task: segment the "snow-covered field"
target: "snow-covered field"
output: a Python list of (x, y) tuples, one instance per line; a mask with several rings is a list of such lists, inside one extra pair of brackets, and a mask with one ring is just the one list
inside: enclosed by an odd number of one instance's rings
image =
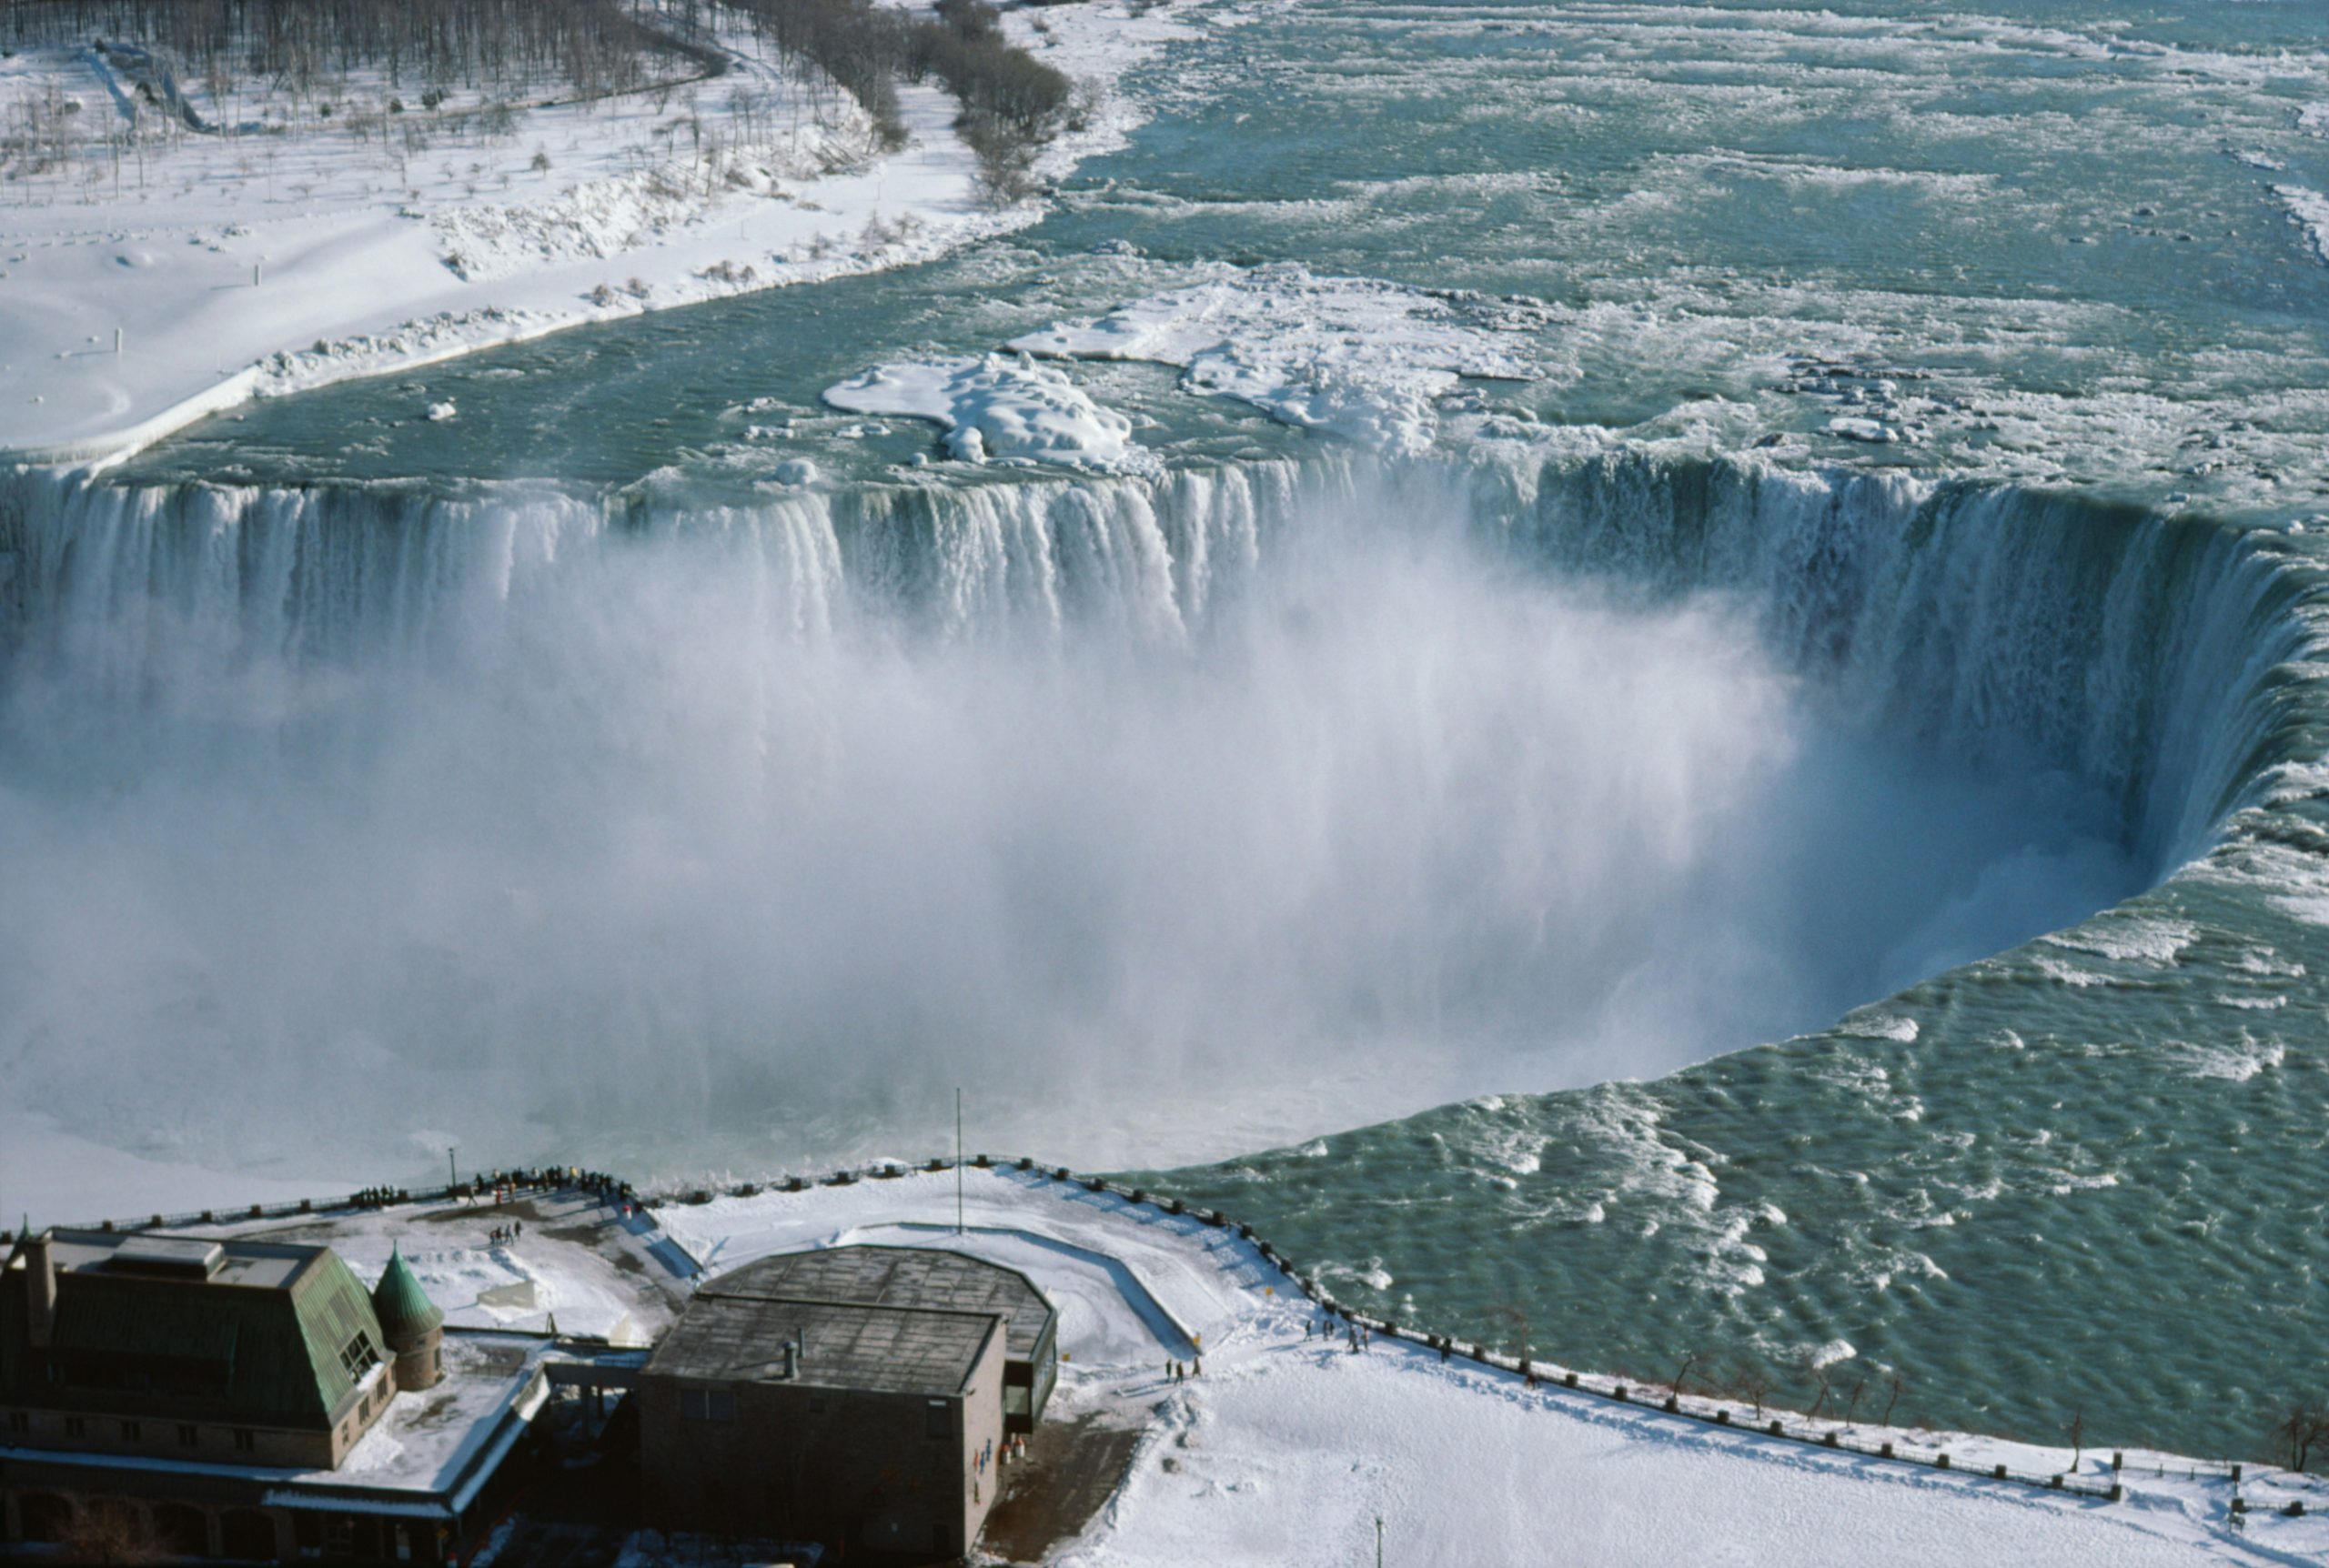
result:
[[(88, 49), (27, 50), (0, 63), (0, 121), (32, 101), (70, 103), (81, 146), (72, 160), (0, 187), (0, 456), (27, 462), (112, 457), (242, 399), (411, 366), (595, 319), (923, 260), (1040, 216), (1034, 201), (1003, 209), (981, 202), (975, 159), (952, 127), (956, 103), (933, 85), (900, 89), (909, 146), (881, 156), (863, 111), (828, 83), (761, 56), (748, 31), (730, 29), (707, 41), (728, 63), (721, 75), (585, 103), (502, 109), (464, 97), (388, 114), (387, 84), (353, 83), (332, 117), (287, 120), (275, 105), (210, 106), (213, 119), (267, 128), (217, 135), (129, 129), (131, 91), (112, 63)], [(1035, 171), (1046, 177), (1120, 137), (1133, 111), (1109, 95), (1109, 79), (1183, 27), (1162, 12), (1136, 15), (1125, 0), (1098, 0), (1010, 21), (1013, 35), (1087, 84), (1100, 106), (1084, 128), (1050, 147)]]
[[(967, 1172), (960, 1238), (952, 1172), (660, 1209), (665, 1229), (715, 1272), (776, 1251), (862, 1241), (958, 1247), (1025, 1271), (1060, 1303), (1065, 1362), (1050, 1420), (1096, 1411), (1144, 1428), (1129, 1482), (1084, 1536), (1053, 1554), (1058, 1564), (1342, 1564), (1370, 1560), (1376, 1518), (1384, 1521), (1386, 1563), (1497, 1565), (1548, 1563), (2112, 1565), (2320, 1561), (2329, 1551), (2329, 1521), (2268, 1513), (2287, 1495), (2324, 1496), (2269, 1472), (2250, 1473), (2245, 1526), (2233, 1524), (2228, 1480), (2180, 1478), (2163, 1456), (2128, 1453), (2125, 1500), (2112, 1504), (1738, 1432), (1542, 1386), (1385, 1339), (1360, 1353), (1306, 1333), (1317, 1314), (1286, 1277), (1232, 1232), (1031, 1172)], [(1963, 1470), (2003, 1463), (2039, 1474), (2068, 1469), (2069, 1452), (1935, 1432), (1898, 1432), (1896, 1440), (1922, 1451), (1945, 1445)], [(1175, 1383), (1164, 1362), (1202, 1356), (1202, 1376)], [(2081, 1473), (2106, 1479), (2110, 1454), (2086, 1453)], [(1883, 1441), (1883, 1430), (1860, 1427), (1854, 1441)]]

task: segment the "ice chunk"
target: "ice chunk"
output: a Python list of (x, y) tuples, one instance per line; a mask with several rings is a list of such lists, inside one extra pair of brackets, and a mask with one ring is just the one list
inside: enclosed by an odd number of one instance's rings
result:
[(1091, 471), (1162, 473), (1161, 458), (1131, 439), (1132, 422), (1123, 414), (1099, 406), (1057, 367), (990, 355), (982, 359), (964, 358), (882, 366), (824, 391), (826, 403), (852, 413), (907, 416), (933, 420), (945, 428), (947, 452), (963, 462), (1037, 461)]
[(1529, 337), (1546, 319), (1545, 308), (1530, 302), (1419, 289), (1376, 280), (1316, 276), (1296, 265), (1257, 268), (1129, 304), (1100, 318), (1058, 324), (1013, 340), (1011, 347), (1039, 355), (1151, 361), (1181, 367), (1188, 387), (1246, 401), (1286, 423), (1334, 433), (1371, 447), (1411, 456), (1428, 448), (1437, 431), (1437, 403), (1457, 391), (1461, 376), (1527, 380), (1537, 374)]

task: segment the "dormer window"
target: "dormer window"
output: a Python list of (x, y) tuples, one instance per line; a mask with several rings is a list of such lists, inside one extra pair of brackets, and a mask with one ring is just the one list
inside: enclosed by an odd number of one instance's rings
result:
[(339, 1359), (344, 1370), (352, 1381), (359, 1381), (378, 1361), (378, 1355), (366, 1332), (359, 1331), (339, 1351)]

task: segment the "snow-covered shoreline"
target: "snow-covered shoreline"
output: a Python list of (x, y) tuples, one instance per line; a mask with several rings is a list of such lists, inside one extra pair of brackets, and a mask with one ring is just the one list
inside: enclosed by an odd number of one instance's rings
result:
[[(2044, 1476), (2074, 1469), (2070, 1451), (1964, 1434), (1827, 1422), (1853, 1446), (1951, 1452), (1953, 1468), (1893, 1462), (1748, 1431), (1745, 1408), (1732, 1428), (1562, 1389), (1558, 1372), (1537, 1382), (1385, 1336), (1354, 1353), (1343, 1331), (1319, 1338), (1320, 1316), (1291, 1275), (1234, 1229), (1034, 1170), (966, 1171), (958, 1235), (955, 1174), (906, 1169), (893, 1180), (661, 1204), (656, 1211), (669, 1235), (714, 1273), (773, 1251), (863, 1241), (960, 1248), (1026, 1271), (1063, 1305), (1063, 1385), (1051, 1419), (1094, 1413), (1141, 1431), (1128, 1479), (1084, 1534), (1045, 1559), (1060, 1564), (1344, 1563), (1366, 1558), (1376, 1517), (1386, 1521), (1386, 1561), (1496, 1563), (1764, 1562), (1904, 1564), (2027, 1562), (2063, 1565), (2314, 1561), (2329, 1544), (2329, 1520), (2274, 1513), (2288, 1497), (2318, 1498), (2314, 1483), (2251, 1465), (2243, 1483), (2169, 1455), (2127, 1451), (2115, 1474), (2110, 1450), (2075, 1455), (2078, 1486), (2123, 1489), (2118, 1503), (1991, 1479), (1992, 1465)], [(1202, 1375), (1175, 1382), (1164, 1363), (1195, 1358)], [(2237, 1491), (2251, 1507), (2236, 1521), (2230, 1502)]]
[[(249, 399), (419, 367), (592, 322), (922, 262), (1041, 218), (1039, 199), (998, 207), (981, 200), (976, 157), (953, 129), (954, 100), (933, 85), (900, 91), (908, 146), (877, 155), (862, 111), (833, 91), (803, 85), (785, 62), (760, 59), (741, 30), (720, 40), (731, 67), (700, 100), (647, 92), (591, 106), (529, 108), (492, 136), (449, 132), (418, 161), (328, 133), (176, 142), (136, 188), (38, 204), (30, 186), (0, 210), (0, 462), (50, 464), (116, 461), (197, 419)], [(1185, 28), (1163, 12), (1137, 14), (1125, 0), (1095, 0), (1044, 11), (1041, 35), (1018, 13), (1007, 19), (1013, 39), (1094, 88), (1099, 109), (1045, 149), (1035, 173), (1049, 179), (1119, 141), (1139, 116), (1112, 93), (1113, 77)], [(77, 80), (86, 114), (115, 95), (86, 51), (29, 51), (0, 67), (0, 96)]]
[[(1045, 1559), (1057, 1564), (1342, 1563), (1365, 1551), (1376, 1516), (1405, 1562), (1538, 1563), (1545, 1542), (1568, 1541), (1598, 1563), (1776, 1561), (1863, 1565), (2022, 1562), (2070, 1564), (2316, 1562), (2329, 1547), (2329, 1488), (2255, 1464), (2236, 1485), (2220, 1466), (2132, 1449), (2114, 1473), (2110, 1449), (2069, 1450), (1968, 1434), (1784, 1416), (1789, 1430), (1836, 1430), (1842, 1447), (1755, 1432), (1742, 1401), (1694, 1397), (1698, 1417), (1658, 1409), (1663, 1390), (1642, 1390), (1626, 1402), (1562, 1386), (1561, 1370), (1539, 1364), (1538, 1381), (1388, 1335), (1354, 1353), (1341, 1322), (1327, 1338), (1297, 1279), (1236, 1228), (1036, 1169), (966, 1169), (958, 1219), (955, 1173), (897, 1161), (892, 1181), (869, 1172), (851, 1184), (673, 1193), (654, 1205), (662, 1233), (712, 1274), (777, 1251), (861, 1241), (961, 1248), (1027, 1271), (1062, 1306), (1065, 1365), (1053, 1420), (1091, 1415), (1139, 1432), (1127, 1481), (1084, 1534)], [(621, 1278), (543, 1255), (513, 1275), (585, 1329), (625, 1314), (600, 1301)], [(133, 1211), (193, 1191), (170, 1166), (146, 1165), (90, 1188)], [(359, 1262), (384, 1257), (392, 1215), (358, 1215)], [(2075, 1474), (2078, 1492), (1993, 1480), (1999, 1463), (2021, 1475)], [(1202, 1361), (1202, 1376), (1176, 1382), (1164, 1372), (1166, 1361)], [(1922, 1462), (1888, 1462), (1864, 1452), (1889, 1442)], [(1736, 1412), (1729, 1427), (1702, 1419), (1719, 1403)], [(456, 1246), (441, 1268), (475, 1271)], [(2116, 1480), (2124, 1491), (2116, 1503), (2095, 1496)]]

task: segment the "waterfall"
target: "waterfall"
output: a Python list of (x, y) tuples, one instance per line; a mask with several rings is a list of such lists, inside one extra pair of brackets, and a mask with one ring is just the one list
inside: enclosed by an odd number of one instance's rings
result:
[[(15, 895), (0, 911), (0, 1045), (25, 1102), (202, 1125), (217, 1085), (256, 1070), (310, 1086), (398, 1062), (442, 1086), (432, 1125), (602, 1124), (695, 1129), (782, 1107), (833, 1144), (879, 1137), (923, 1084), (975, 1073), (1091, 1103), (1094, 1148), (1205, 1150), (1414, 1109), (1485, 1088), (1639, 1075), (1821, 1022), (1893, 987), (2092, 912), (2203, 851), (2233, 811), (2269, 808), (2274, 769), (2317, 756), (2309, 565), (2283, 539), (2034, 491), (1623, 452), (1585, 462), (1388, 463), (1347, 454), (1138, 478), (1035, 478), (802, 492), (725, 505), (543, 488), (135, 487), (42, 470), (0, 481), (0, 842)], [(1186, 1142), (1137, 1143), (1182, 1082), (1234, 1067), (1256, 1087), (1249, 1124), (1195, 1123)]]

